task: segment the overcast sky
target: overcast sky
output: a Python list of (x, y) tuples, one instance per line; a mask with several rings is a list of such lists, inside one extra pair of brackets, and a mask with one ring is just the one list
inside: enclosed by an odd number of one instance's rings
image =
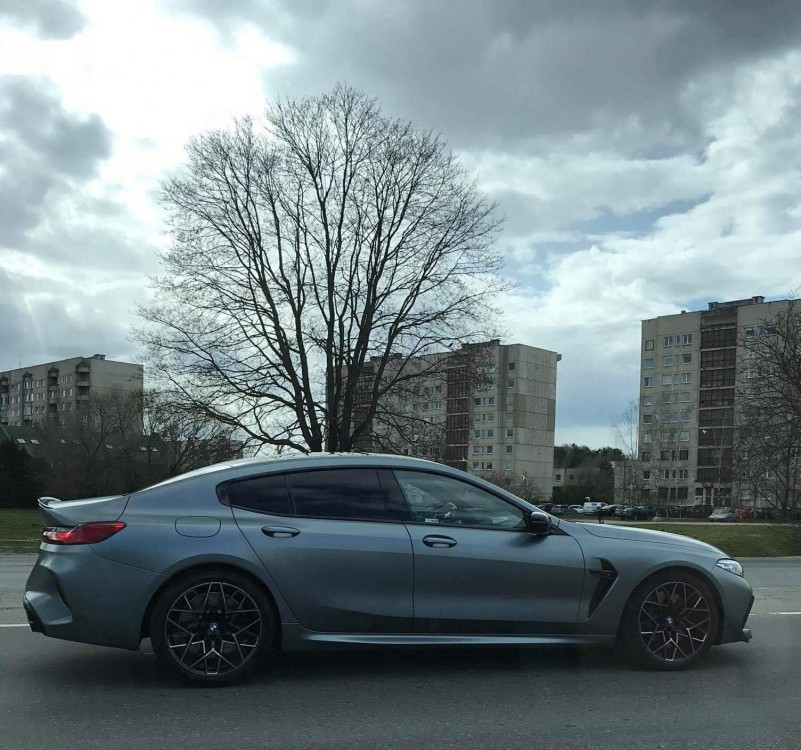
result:
[(160, 178), (181, 164), (184, 144), (193, 133), (230, 124), (233, 117), (261, 111), (267, 99), (322, 91), (343, 80), (379, 98), (387, 112), (441, 132), (508, 217), (499, 243), (507, 257), (506, 273), (520, 285), (506, 303), (508, 340), (560, 351), (556, 442), (611, 443), (610, 425), (638, 392), (640, 319), (706, 306), (707, 301), (764, 295), (775, 299), (801, 287), (801, 7), (799, 0), (491, 0), (85, 0), (0, 0), (0, 369), (93, 352), (131, 361), (136, 349), (127, 339), (135, 304), (147, 299), (146, 275), (158, 271), (157, 251), (164, 245), (162, 218), (155, 196)]

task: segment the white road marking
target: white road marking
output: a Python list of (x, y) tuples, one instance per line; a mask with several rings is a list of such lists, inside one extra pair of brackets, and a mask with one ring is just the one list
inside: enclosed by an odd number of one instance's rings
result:
[(0, 628), (13, 628), (28, 627), (30, 626), (27, 623), (23, 624), (0, 624)]
[(801, 611), (797, 611), (793, 612), (771, 612), (768, 614), (773, 615), (801, 615)]

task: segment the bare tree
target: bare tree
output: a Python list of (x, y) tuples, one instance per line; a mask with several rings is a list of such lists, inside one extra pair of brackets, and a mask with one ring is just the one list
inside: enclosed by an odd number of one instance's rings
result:
[(166, 478), (200, 467), (241, 456), (246, 449), (246, 441), (238, 438), (237, 430), (229, 424), (209, 419), (204, 412), (189, 404), (183, 403), (169, 394), (159, 391), (152, 390), (145, 393), (142, 401), (144, 430), (143, 441), (148, 457), (153, 455), (153, 448), (158, 444), (165, 453), (156, 462)]
[(260, 443), (303, 451), (350, 450), (374, 431), (376, 419), (416, 381), (440, 376), (448, 360), (431, 354), (459, 350), (463, 344), (492, 338), (495, 295), (505, 287), (498, 274), (502, 256), (491, 247), (499, 225), (495, 206), (483, 197), (439, 136), (383, 116), (374, 99), (341, 84), (322, 96), (278, 102), (267, 109), (264, 129), (244, 118), (230, 131), (209, 132), (190, 141), (186, 170), (163, 185), (163, 202), (170, 214), (172, 246), (163, 257), (164, 274), (154, 280), (154, 303), (139, 311), (146, 324), (134, 334), (145, 349), (150, 373), (208, 416), (238, 428)]
[(614, 471), (615, 479), (615, 485), (620, 487), (620, 493), (623, 504), (629, 506), (635, 505), (640, 500), (642, 480), (641, 475), (642, 467), (639, 454), (639, 403), (632, 399), (613, 427), (615, 445), (623, 454), (623, 460), (615, 463)]

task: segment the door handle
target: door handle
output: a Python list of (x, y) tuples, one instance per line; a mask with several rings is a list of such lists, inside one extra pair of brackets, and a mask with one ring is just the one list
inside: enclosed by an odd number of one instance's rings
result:
[(449, 548), (453, 547), (457, 544), (456, 540), (446, 536), (436, 535), (429, 535), (421, 539), (426, 546), (433, 548)]
[(266, 526), (261, 529), (265, 535), (275, 538), (288, 538), (297, 536), (300, 532), (298, 529), (286, 526)]

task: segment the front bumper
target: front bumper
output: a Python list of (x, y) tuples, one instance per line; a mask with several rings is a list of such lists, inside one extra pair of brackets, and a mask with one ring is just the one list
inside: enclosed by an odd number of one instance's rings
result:
[(738, 576), (721, 569), (716, 566), (712, 573), (716, 583), (721, 600), (722, 608), (722, 622), (718, 644), (750, 641), (752, 637), (752, 631), (746, 625), (754, 600), (753, 590), (748, 582), (744, 577)]

